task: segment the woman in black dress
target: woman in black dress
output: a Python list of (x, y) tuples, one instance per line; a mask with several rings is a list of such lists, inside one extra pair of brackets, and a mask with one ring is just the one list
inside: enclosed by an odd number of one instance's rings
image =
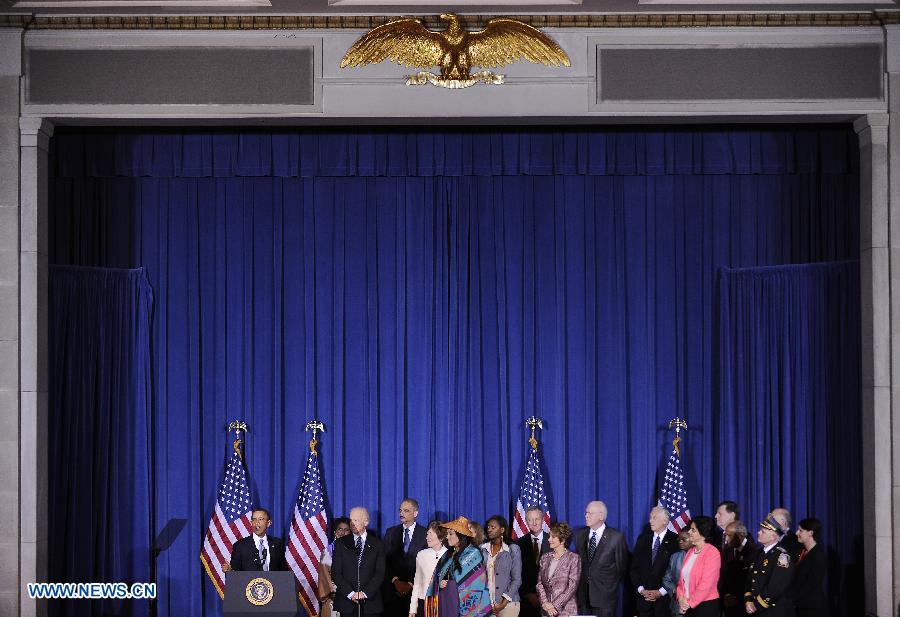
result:
[(795, 569), (793, 585), (796, 610), (797, 617), (827, 617), (828, 611), (828, 606), (825, 594), (823, 590), (823, 583), (827, 570), (827, 558), (824, 547), (818, 543), (821, 534), (822, 526), (820, 521), (814, 518), (807, 518), (799, 522), (797, 533), (797, 538), (802, 547)]

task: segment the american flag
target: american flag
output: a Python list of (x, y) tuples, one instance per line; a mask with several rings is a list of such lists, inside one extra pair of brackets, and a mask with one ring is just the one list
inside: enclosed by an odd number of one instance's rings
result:
[(225, 576), (221, 565), (230, 560), (232, 548), (235, 542), (252, 533), (251, 523), (252, 511), (249, 486), (240, 451), (241, 439), (236, 439), (233, 444), (233, 453), (225, 468), (224, 476), (220, 485), (214, 511), (211, 516), (200, 557), (208, 575), (220, 596), (224, 598)]
[(324, 498), (319, 470), (318, 459), (315, 450), (311, 450), (309, 455), (295, 506), (293, 519), (288, 538), (286, 559), (298, 582), (300, 599), (309, 615), (315, 617), (319, 611), (319, 605), (317, 597), (319, 559), (327, 543), (327, 519), (324, 507)]
[(677, 533), (690, 524), (691, 518), (687, 503), (687, 496), (684, 481), (684, 474), (678, 448), (676, 444), (668, 460), (665, 472), (663, 484), (659, 496), (658, 505), (666, 508), (671, 516), (669, 528)]
[(512, 536), (513, 540), (524, 536), (529, 532), (525, 522), (525, 512), (530, 507), (536, 506), (541, 508), (544, 513), (543, 530), (549, 532), (550, 516), (547, 498), (541, 468), (541, 460), (537, 447), (532, 446), (516, 504), (516, 509), (513, 523)]

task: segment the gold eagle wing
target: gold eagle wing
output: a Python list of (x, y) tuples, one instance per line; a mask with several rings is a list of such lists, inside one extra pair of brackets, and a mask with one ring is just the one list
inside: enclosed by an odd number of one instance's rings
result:
[(538, 63), (550, 66), (571, 66), (570, 59), (564, 50), (552, 39), (537, 29), (520, 21), (507, 18), (496, 18), (490, 20), (483, 30), (470, 34), (468, 41), (468, 57), (471, 65), (486, 67), (497, 67), (511, 64), (522, 58), (534, 63)]
[(376, 64), (388, 59), (405, 66), (415, 68), (427, 68), (440, 64), (443, 56), (443, 39), (440, 33), (428, 30), (419, 19), (406, 18), (392, 21), (377, 27), (360, 37), (346, 53), (341, 62), (341, 68), (349, 66), (362, 66), (368, 64)]

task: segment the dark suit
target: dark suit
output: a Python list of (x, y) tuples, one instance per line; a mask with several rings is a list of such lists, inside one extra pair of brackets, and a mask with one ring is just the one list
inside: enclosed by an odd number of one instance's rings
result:
[(360, 562), (355, 546), (355, 536), (351, 533), (336, 541), (332, 567), (332, 578), (337, 587), (334, 603), (336, 610), (342, 614), (357, 615), (358, 604), (348, 599), (348, 595), (359, 590), (365, 593), (367, 597), (362, 606), (362, 615), (380, 615), (383, 611), (383, 602), (381, 590), (384, 579), (385, 565), (384, 544), (371, 532), (367, 532)]
[(796, 562), (800, 552), (803, 547), (797, 538), (795, 532), (789, 529), (778, 543), (778, 546), (784, 549), (791, 557), (792, 561)]
[(818, 543), (812, 550), (808, 552), (797, 562), (794, 570), (793, 591), (797, 617), (827, 617), (828, 611), (827, 601), (823, 588), (823, 581), (827, 572), (827, 556), (824, 548)]
[[(755, 558), (758, 547), (748, 538), (746, 543), (741, 548), (725, 547), (721, 553), (722, 563), (718, 587), (719, 595), (723, 600), (724, 612), (727, 617), (741, 617), (746, 616), (744, 594), (747, 577), (750, 568)], [(726, 604), (725, 596), (731, 596)]]
[(530, 594), (537, 598), (536, 586), (538, 579), (540, 556), (550, 551), (548, 542), (549, 534), (545, 530), (542, 540), (538, 557), (534, 555), (532, 534), (528, 534), (516, 540), (521, 552), (522, 569), (521, 574), (521, 584), (519, 592), (521, 602), (520, 607), (520, 617), (539, 617), (541, 613), (539, 608), (534, 607), (529, 600)]
[(670, 613), (668, 598), (661, 598), (654, 602), (648, 602), (637, 591), (638, 587), (642, 587), (646, 590), (658, 590), (663, 587), (662, 580), (668, 566), (670, 555), (680, 550), (677, 543), (677, 534), (667, 530), (654, 559), (652, 549), (656, 535), (649, 529), (638, 537), (631, 560), (630, 574), (632, 588), (637, 595), (636, 606), (639, 615), (646, 616), (668, 617)]
[(590, 614), (600, 617), (614, 617), (617, 613), (617, 603), (620, 583), (628, 569), (628, 551), (624, 537), (620, 532), (607, 525), (597, 545), (593, 560), (589, 559), (588, 552), (590, 532), (588, 528), (579, 529), (576, 533), (576, 551), (582, 559), (582, 569), (578, 595), (579, 613)]
[[(231, 569), (237, 571), (260, 571), (264, 569), (260, 559), (258, 547), (258, 538), (254, 533), (249, 536), (241, 539), (233, 545), (230, 563)], [(281, 571), (289, 569), (285, 558), (285, 546), (283, 541), (279, 538), (267, 535), (269, 568), (270, 571)]]
[(722, 548), (725, 541), (725, 537), (724, 530), (717, 525), (714, 525), (711, 536), (707, 541), (717, 548), (721, 555)]
[(426, 547), (425, 537), (427, 529), (421, 525), (417, 523), (411, 536), (408, 551), (404, 552), (403, 539), (404, 529), (402, 524), (387, 529), (383, 539), (386, 562), (384, 583), (383, 597), (385, 612), (390, 615), (407, 615), (409, 611), (410, 595), (399, 596), (392, 582), (394, 577), (411, 585), (415, 577), (416, 559), (418, 552)]

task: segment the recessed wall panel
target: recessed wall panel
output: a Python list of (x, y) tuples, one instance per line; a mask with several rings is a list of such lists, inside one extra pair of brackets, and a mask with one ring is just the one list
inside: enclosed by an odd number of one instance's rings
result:
[(183, 48), (165, 49), (88, 49), (82, 50), (30, 49), (26, 57), (26, 102), (32, 104), (267, 104), (312, 105), (314, 101), (313, 48), (275, 49), (245, 48)]
[(598, 48), (598, 100), (603, 101), (644, 101), (785, 100), (883, 99), (882, 47), (874, 44), (820, 47), (736, 48)]

